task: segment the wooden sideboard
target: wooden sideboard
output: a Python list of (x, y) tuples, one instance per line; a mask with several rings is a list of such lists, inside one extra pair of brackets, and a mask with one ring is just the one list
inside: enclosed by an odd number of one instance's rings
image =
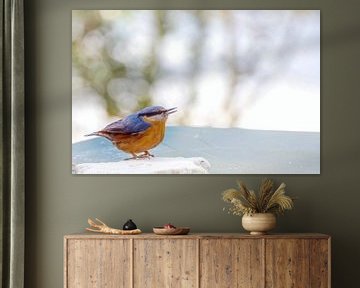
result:
[(172, 287), (193, 288), (234, 288), (238, 287), (251, 288), (327, 288), (331, 286), (330, 265), (330, 237), (322, 234), (274, 234), (262, 236), (252, 236), (245, 234), (207, 234), (191, 234), (184, 236), (160, 236), (153, 234), (144, 234), (133, 236), (121, 236), (90, 234), (67, 235), (64, 239), (64, 288), (168, 288)]

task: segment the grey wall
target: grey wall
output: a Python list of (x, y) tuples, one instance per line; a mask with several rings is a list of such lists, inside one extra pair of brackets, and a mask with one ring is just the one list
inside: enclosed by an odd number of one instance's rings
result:
[(278, 232), (320, 232), (333, 235), (333, 287), (358, 287), (360, 249), (359, 208), (360, 199), (359, 170), (360, 159), (359, 112), (360, 103), (359, 90), (359, 76), (360, 26), (357, 19), (358, 10), (353, 7), (335, 5), (336, 0), (314, 1), (234, 1), (217, 0), (207, 1), (153, 1), (115, 0), (110, 1), (78, 0), (26, 0), (26, 25), (26, 144), (26, 287), (43, 288), (62, 288), (63, 234), (83, 231), (88, 216), (98, 217), (115, 226), (119, 226), (130, 216), (144, 231), (149, 231), (152, 226), (168, 222), (178, 225), (190, 225), (193, 231), (222, 232), (240, 232), (240, 218), (229, 215), (222, 211), (223, 204), (219, 197), (221, 191), (234, 185), (237, 178), (241, 178), (251, 185), (256, 185), (263, 175), (242, 176), (71, 176), (71, 9), (182, 8), (225, 8), (239, 9), (250, 8), (279, 9), (294, 8), (321, 9), (322, 29), (322, 39), (321, 135), (321, 175), (298, 176), (276, 175), (271, 177), (278, 182), (283, 181), (287, 183), (289, 193), (299, 197), (294, 211), (281, 218), (278, 227)]

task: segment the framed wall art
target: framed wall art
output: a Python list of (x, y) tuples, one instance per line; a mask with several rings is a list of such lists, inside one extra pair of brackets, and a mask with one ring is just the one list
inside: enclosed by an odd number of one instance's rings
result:
[(72, 172), (76, 174), (320, 174), (320, 11), (315, 10), (135, 10), (72, 10)]

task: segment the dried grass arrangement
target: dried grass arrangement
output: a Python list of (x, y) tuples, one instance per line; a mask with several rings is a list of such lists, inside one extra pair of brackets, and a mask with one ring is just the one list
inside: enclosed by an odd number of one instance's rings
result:
[(228, 189), (222, 193), (222, 198), (225, 202), (230, 203), (229, 213), (240, 216), (245, 215), (250, 215), (258, 213), (264, 213), (283, 214), (287, 210), (293, 209), (294, 205), (294, 198), (293, 198), (285, 194), (286, 183), (281, 183), (279, 187), (275, 190), (273, 181), (269, 179), (263, 179), (260, 185), (258, 194), (251, 190), (250, 191), (242, 181), (237, 181), (238, 189), (233, 189), (235, 188)]

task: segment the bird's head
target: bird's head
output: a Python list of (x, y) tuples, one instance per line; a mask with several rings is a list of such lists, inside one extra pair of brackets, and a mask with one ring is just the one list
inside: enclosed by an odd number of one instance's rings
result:
[(161, 106), (150, 106), (143, 109), (138, 112), (139, 117), (142, 117), (145, 121), (150, 122), (166, 121), (168, 117), (168, 115), (177, 112), (176, 107), (168, 109), (165, 108)]

